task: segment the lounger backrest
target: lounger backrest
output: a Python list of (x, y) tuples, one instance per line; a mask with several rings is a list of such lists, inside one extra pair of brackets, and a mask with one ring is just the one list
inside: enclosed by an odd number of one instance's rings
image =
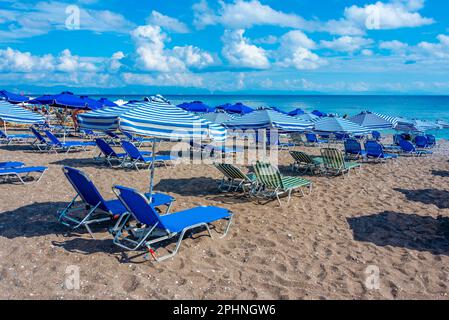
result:
[(309, 164), (313, 164), (313, 159), (307, 154), (303, 152), (297, 151), (290, 151), (291, 156), (293, 157), (296, 162), (300, 163)]
[(136, 140), (135, 139), (130, 133), (123, 131), (122, 132), (124, 136), (125, 134), (125, 137), (132, 141)]
[(219, 163), (215, 163), (217, 164), (214, 164), (218, 170), (224, 174), (227, 178), (232, 179), (236, 179), (249, 180), (249, 178), (238, 168), (231, 164)]
[(403, 140), (404, 140), (402, 136), (400, 134), (396, 134), (394, 135), (393, 136), (393, 140), (394, 144), (399, 145), (400, 145), (400, 141)]
[(426, 137), (428, 141), (428, 145), (431, 146), (435, 146), (436, 144), (436, 137), (433, 135), (426, 135)]
[(106, 135), (107, 135), (112, 138), (117, 139), (120, 137), (114, 132), (110, 131), (105, 131)]
[(143, 157), (139, 150), (135, 145), (128, 141), (122, 140), (122, 147), (129, 157), (135, 160), (143, 160)]
[(362, 150), (360, 143), (355, 139), (348, 139), (344, 142), (345, 152), (348, 154), (360, 154)]
[(416, 146), (420, 148), (424, 148), (428, 146), (428, 141), (426, 137), (424, 136), (416, 136), (415, 141)]
[(3, 138), (8, 138), (8, 137), (1, 129), (0, 131), (0, 137)]
[(42, 143), (46, 143), (46, 142), (45, 138), (35, 129), (36, 128), (30, 127), (31, 132), (34, 134), (38, 141)]
[(381, 144), (376, 141), (372, 140), (369, 140), (365, 142), (365, 150), (368, 155), (371, 156), (379, 157), (383, 155), (383, 148)]
[(404, 152), (415, 152), (416, 150), (416, 149), (413, 144), (409, 141), (402, 139), (399, 142), (399, 144), (401, 148)]
[(314, 143), (319, 141), (318, 140), (316, 134), (312, 133), (306, 133), (305, 135), (308, 142)]
[(96, 138), (95, 141), (98, 147), (103, 154), (107, 157), (114, 156), (112, 157), (116, 156), (116, 153), (110, 146), (106, 141), (100, 138)]
[(257, 162), (254, 168), (255, 170), (256, 177), (258, 182), (268, 187), (273, 188), (282, 188), (283, 186), (282, 181), (282, 177), (278, 169), (268, 163), (265, 163)]
[(85, 203), (93, 207), (97, 206), (100, 202), (98, 208), (105, 211), (108, 211), (108, 208), (104, 205), (105, 201), (93, 183), (86, 174), (79, 170), (71, 167), (66, 167), (62, 168), (65, 175), (75, 190)]
[(345, 163), (343, 155), (341, 151), (337, 149), (333, 148), (324, 148), (320, 150), (323, 158), (324, 165), (329, 168), (335, 169), (339, 170), (345, 167)]
[(377, 131), (372, 131), (372, 135), (373, 139), (378, 140), (382, 139), (381, 138), (381, 133)]
[(51, 143), (58, 145), (61, 145), (61, 143), (57, 137), (53, 135), (50, 131), (46, 130), (44, 132), (49, 139)]
[(159, 215), (153, 207), (149, 202), (147, 198), (142, 194), (133, 189), (117, 185), (112, 188), (114, 192), (125, 207), (134, 217), (139, 222), (148, 226), (154, 226), (158, 223), (157, 227), (161, 229), (167, 229), (163, 223), (160, 219)]

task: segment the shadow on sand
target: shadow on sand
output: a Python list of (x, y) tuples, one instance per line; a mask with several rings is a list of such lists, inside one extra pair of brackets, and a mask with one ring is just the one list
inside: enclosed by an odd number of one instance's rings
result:
[(397, 188), (393, 190), (400, 192), (405, 195), (406, 199), (410, 201), (419, 202), (428, 205), (434, 205), (441, 209), (449, 209), (449, 191), (444, 190), (432, 189), (414, 190), (410, 190)]
[(160, 192), (166, 193), (170, 192), (184, 196), (199, 196), (201, 197), (220, 194), (217, 188), (220, 182), (220, 180), (215, 179), (207, 177), (202, 177), (196, 178), (197, 177), (189, 179), (164, 179), (159, 182), (154, 188)]
[(432, 170), (432, 175), (437, 176), (448, 178), (449, 178), (449, 171)]
[(385, 212), (377, 214), (346, 219), (353, 232), (354, 240), (364, 242), (369, 242), (381, 247), (388, 246), (399, 247), (409, 249), (440, 255), (449, 255), (449, 218), (445, 217), (440, 217), (436, 219), (429, 216), (423, 216), (412, 214), (408, 214), (393, 212)]

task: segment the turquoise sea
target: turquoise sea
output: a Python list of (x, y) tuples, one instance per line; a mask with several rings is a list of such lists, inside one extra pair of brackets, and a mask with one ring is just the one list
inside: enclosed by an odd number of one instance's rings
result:
[[(256, 107), (265, 106), (276, 107), (288, 111), (298, 108), (302, 108), (309, 111), (316, 109), (324, 112), (337, 114), (342, 116), (346, 114), (353, 115), (365, 110), (382, 113), (388, 115), (405, 117), (411, 119), (418, 119), (434, 121), (441, 119), (449, 122), (449, 96), (353, 96), (309, 95), (302, 96), (298, 95), (163, 95), (174, 104), (198, 100), (211, 106), (215, 106), (227, 103), (232, 103), (241, 102), (251, 107)], [(128, 96), (118, 95), (109, 95), (105, 97), (113, 100), (121, 99), (126, 100), (141, 99), (142, 95), (132, 95)], [(449, 128), (432, 132), (439, 138), (449, 139)]]

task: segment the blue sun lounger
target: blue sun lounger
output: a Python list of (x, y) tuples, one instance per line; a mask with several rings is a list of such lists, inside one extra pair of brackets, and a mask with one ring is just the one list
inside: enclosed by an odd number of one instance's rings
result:
[[(127, 224), (124, 218), (118, 232), (114, 235), (114, 244), (127, 250), (134, 251), (145, 246), (153, 258), (158, 262), (160, 262), (176, 255), (186, 232), (198, 228), (205, 228), (211, 237), (213, 237), (210, 229), (213, 223), (222, 220), (228, 221), (220, 238), (224, 238), (227, 234), (232, 221), (233, 214), (227, 209), (210, 206), (198, 207), (162, 216), (157, 213), (153, 204), (150, 204), (146, 197), (135, 190), (120, 186), (114, 186), (113, 190), (130, 214), (141, 226), (141, 232), (135, 233), (128, 231), (136, 229), (133, 227), (126, 227)], [(157, 244), (163, 241), (175, 238), (178, 237), (175, 248), (172, 252), (161, 257), (157, 257), (152, 245)]]
[(62, 142), (48, 130), (43, 131), (48, 138), (50, 140), (48, 141), (49, 147), (49, 152), (53, 151), (57, 152), (59, 150), (66, 151), (67, 153), (73, 150), (77, 150), (82, 149), (80, 150), (86, 151), (86, 148), (92, 146), (96, 146), (95, 142), (74, 141), (70, 141)]
[(0, 169), (4, 169), (19, 168), (24, 166), (25, 164), (22, 162), (0, 162)]
[(39, 131), (32, 127), (30, 127), (30, 129), (32, 133), (35, 137), (35, 139), (32, 143), (32, 146), (40, 151), (43, 151), (48, 149), (49, 147), (49, 145), (47, 141), (41, 134)]
[(418, 149), (409, 141), (403, 139), (399, 141), (400, 146), (402, 150), (402, 155), (422, 156), (428, 155), (432, 155), (433, 153), (432, 151), (426, 150), (422, 150)]
[(105, 131), (105, 133), (109, 138), (108, 137), (107, 142), (112, 144), (117, 146), (122, 139), (116, 132), (112, 131)]
[[(39, 167), (22, 167), (10, 168), (0, 169), (0, 179), (4, 182), (14, 182), (15, 177), (20, 183), (25, 184), (35, 182), (39, 182), (48, 168), (41, 166)], [(40, 174), (37, 179), (33, 179), (33, 181), (27, 182), (28, 178), (35, 173)]]
[(361, 146), (360, 142), (355, 139), (346, 139), (344, 143), (345, 153), (345, 155), (350, 157), (352, 158), (359, 159), (360, 157), (364, 158), (366, 155), (366, 151), (362, 150), (362, 146)]
[[(127, 132), (123, 131), (121, 131), (126, 138), (131, 142), (134, 143), (139, 147), (146, 143), (153, 143), (153, 139), (147, 139), (140, 137), (138, 137), (134, 136)], [(158, 142), (158, 140), (155, 141)]]
[[(138, 149), (135, 145), (128, 141), (122, 141), (122, 147), (127, 154), (127, 158), (123, 165), (124, 166), (128, 166), (133, 167), (139, 170), (139, 166), (150, 166), (153, 161), (153, 158), (151, 152), (144, 153)], [(155, 162), (164, 164), (166, 167), (168, 161), (173, 161), (177, 159), (176, 157), (168, 156), (155, 156)]]
[[(127, 156), (127, 153), (116, 153), (115, 150), (103, 139), (99, 138), (95, 140), (96, 144), (101, 153), (100, 154), (97, 158), (98, 159), (103, 159), (110, 167), (114, 167), (114, 166), (112, 162), (118, 162), (119, 164), (115, 167), (120, 166), (122, 165), (125, 160)], [(105, 157), (101, 157), (102, 154)]]
[(398, 155), (397, 154), (393, 154), (385, 153), (383, 146), (377, 141), (375, 140), (369, 140), (365, 142), (365, 146), (366, 158), (375, 159), (373, 160), (379, 161), (393, 159), (397, 159)]
[[(63, 224), (73, 229), (76, 229), (82, 226), (86, 228), (90, 235), (95, 238), (89, 225), (109, 221), (117, 219), (117, 224), (119, 224), (127, 210), (119, 200), (105, 200), (88, 176), (83, 172), (77, 169), (69, 167), (63, 167), (63, 171), (66, 177), (76, 191), (76, 195), (64, 210), (58, 213), (58, 221)], [(152, 203), (154, 207), (167, 206), (166, 212), (168, 213), (175, 198), (168, 195), (157, 193), (152, 194)], [(79, 217), (76, 215), (80, 212), (85, 212), (87, 211), (84, 216)], [(77, 206), (76, 201), (80, 198), (82, 204)], [(144, 196), (149, 197), (149, 193)]]
[(1, 130), (0, 131), (0, 141), (2, 141), (9, 145), (10, 144), (16, 142), (25, 142), (29, 140), (34, 138), (34, 136), (27, 134), (16, 134), (10, 135)]
[(321, 139), (319, 139), (317, 135), (314, 133), (306, 133), (305, 135), (307, 143), (310, 145), (313, 145), (327, 143), (329, 142), (329, 140)]

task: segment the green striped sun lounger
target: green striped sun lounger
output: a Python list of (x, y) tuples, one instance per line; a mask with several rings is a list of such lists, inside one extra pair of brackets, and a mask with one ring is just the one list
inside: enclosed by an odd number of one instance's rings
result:
[(354, 162), (349, 162), (345, 161), (343, 153), (339, 150), (334, 148), (322, 148), (321, 151), (322, 157), (324, 162), (324, 166), (326, 173), (330, 174), (337, 175), (348, 173), (353, 169), (357, 168), (361, 168), (361, 164)]
[(257, 197), (267, 199), (272, 199), (276, 198), (280, 206), (282, 206), (280, 199), (280, 195), (288, 195), (288, 203), (290, 203), (292, 192), (298, 189), (304, 197), (303, 187), (309, 187), (309, 194), (312, 188), (312, 184), (309, 180), (298, 177), (282, 176), (279, 169), (268, 163), (257, 162), (255, 166), (255, 172), (257, 181), (257, 185), (253, 192)]
[(309, 171), (313, 173), (314, 171), (319, 170), (322, 166), (324, 162), (323, 158), (320, 156), (312, 156), (300, 151), (290, 151), (290, 155), (292, 156), (295, 161), (296, 162), (292, 164), (292, 168), (298, 170), (298, 171), (303, 170), (303, 174)]
[(219, 190), (228, 192), (232, 190), (237, 191), (241, 190), (245, 193), (250, 192), (256, 181), (256, 176), (252, 173), (245, 174), (237, 167), (231, 164), (221, 163), (214, 163), (215, 167), (224, 175), (222, 180), (218, 187)]

